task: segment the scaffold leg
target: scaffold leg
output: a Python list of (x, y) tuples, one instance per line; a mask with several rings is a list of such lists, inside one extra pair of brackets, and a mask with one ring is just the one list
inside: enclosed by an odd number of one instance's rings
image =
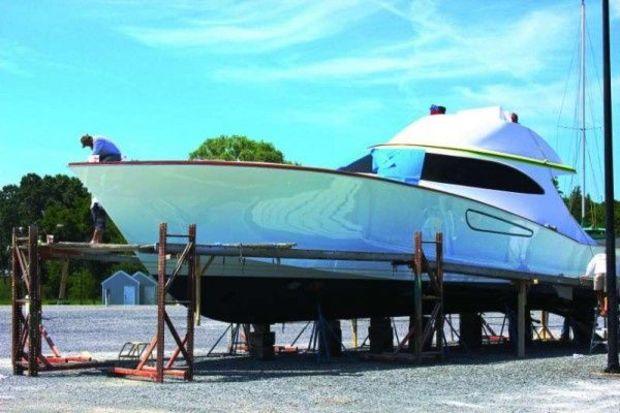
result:
[[(93, 360), (88, 356), (63, 356), (41, 322), (42, 316), (40, 273), (40, 258), (38, 248), (38, 228), (32, 224), (28, 229), (28, 235), (19, 234), (17, 229), (13, 229), (11, 250), (12, 264), (12, 359), (13, 373), (18, 375), (27, 372), (29, 376), (36, 377), (41, 371), (48, 371), (78, 369), (84, 369), (103, 366), (104, 364)], [(43, 355), (42, 350), (42, 337), (51, 351), (52, 355)]]
[[(116, 376), (149, 378), (158, 383), (163, 383), (165, 376), (183, 379), (189, 381), (193, 380), (193, 374), (194, 358), (193, 354), (194, 344), (194, 331), (196, 304), (196, 257), (195, 253), (196, 237), (196, 225), (189, 225), (186, 247), (177, 259), (177, 263), (173, 273), (167, 278), (166, 266), (168, 258), (166, 246), (168, 237), (180, 237), (176, 235), (170, 235), (167, 231), (167, 224), (161, 223), (159, 230), (158, 261), (157, 318), (156, 333), (141, 355), (135, 368), (126, 368), (116, 367), (111, 370), (111, 374)], [(187, 296), (186, 333), (182, 339), (167, 312), (165, 298), (168, 290), (184, 265), (187, 269)], [(168, 359), (165, 358), (165, 332), (166, 326), (177, 346)], [(186, 364), (181, 368), (175, 368), (174, 366), (180, 355), (184, 358)], [(148, 364), (152, 357), (153, 352), (156, 352), (155, 365)]]

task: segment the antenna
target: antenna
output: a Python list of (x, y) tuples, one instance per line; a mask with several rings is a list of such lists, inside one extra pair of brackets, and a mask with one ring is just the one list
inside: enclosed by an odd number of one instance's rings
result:
[(586, 111), (585, 107), (586, 103), (586, 68), (585, 64), (586, 48), (586, 13), (585, 0), (581, 0), (581, 35), (580, 58), (580, 80), (581, 86), (580, 90), (581, 94), (580, 98), (581, 106), (581, 126), (580, 130), (582, 135), (582, 177), (581, 200), (581, 224), (584, 225), (586, 204), (585, 200), (586, 196)]

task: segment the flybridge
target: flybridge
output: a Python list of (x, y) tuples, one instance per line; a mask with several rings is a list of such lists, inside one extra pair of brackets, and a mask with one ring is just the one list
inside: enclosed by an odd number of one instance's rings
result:
[(516, 122), (518, 117), (512, 113), (504, 111), (500, 106), (464, 110), (451, 114), (426, 116), (413, 122), (397, 134), (390, 141), (375, 146), (415, 146), (433, 148), (440, 148), (463, 151), (474, 154), (505, 158), (550, 167), (560, 172), (574, 172), (574, 169), (563, 164), (561, 159), (555, 151), (547, 144), (543, 138), (530, 129)]

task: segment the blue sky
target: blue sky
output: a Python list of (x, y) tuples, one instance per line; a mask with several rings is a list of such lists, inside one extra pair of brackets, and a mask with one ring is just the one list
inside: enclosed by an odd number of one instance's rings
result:
[[(494, 104), (519, 113), (522, 123), (540, 133), (557, 148), (566, 163), (574, 163), (575, 134), (562, 126), (574, 126), (573, 108), (576, 92), (574, 60), (578, 41), (579, 1), (408, 1), (374, 0), (235, 2), (231, 1), (25, 0), (0, 3), (0, 185), (17, 182), (24, 173), (70, 173), (65, 164), (88, 157), (77, 141), (83, 133), (109, 135), (130, 159), (183, 159), (206, 138), (222, 134), (243, 134), (275, 143), (289, 159), (308, 165), (338, 167), (365, 153), (367, 146), (385, 141), (416, 118), (425, 114), (430, 103), (444, 104), (451, 111)], [(594, 129), (590, 154), (596, 170), (588, 184), (599, 198), (602, 186), (597, 140), (601, 141), (600, 82), (600, 2), (588, 1), (588, 22), (593, 51), (588, 57), (593, 105), (588, 122)], [(620, 1), (612, 1), (613, 31), (618, 39)], [(614, 65), (619, 66), (614, 43)]]

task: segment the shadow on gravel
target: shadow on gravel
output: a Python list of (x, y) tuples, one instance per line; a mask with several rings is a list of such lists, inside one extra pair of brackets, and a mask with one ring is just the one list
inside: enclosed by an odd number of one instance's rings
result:
[[(425, 360), (419, 363), (413, 362), (391, 361), (374, 361), (362, 360), (359, 356), (360, 352), (352, 351), (347, 351), (340, 357), (333, 357), (329, 360), (319, 360), (316, 354), (310, 354), (278, 355), (274, 360), (266, 361), (255, 360), (245, 356), (229, 356), (202, 358), (196, 359), (195, 372), (196, 377), (210, 377), (209, 381), (220, 382), (244, 382), (278, 378), (283, 378), (317, 376), (360, 376), (369, 371), (383, 371), (399, 369), (437, 368), (461, 365), (481, 365), (514, 361), (518, 361), (511, 349), (503, 346), (489, 346), (475, 351), (467, 352), (461, 349), (450, 349), (445, 359), (441, 361)], [(529, 347), (525, 360), (545, 359), (570, 356), (579, 351), (573, 347), (549, 343), (540, 343)]]
[[(367, 372), (376, 372), (398, 370), (446, 368), (471, 365), (479, 366), (500, 363), (540, 360), (554, 358), (568, 357), (582, 353), (573, 346), (569, 346), (556, 343), (536, 343), (528, 347), (525, 360), (518, 360), (512, 350), (508, 346), (495, 345), (468, 352), (460, 348), (450, 347), (447, 351), (446, 357), (441, 361), (427, 360), (420, 362), (388, 361), (376, 361), (364, 360), (359, 356), (365, 351), (345, 351), (341, 357), (333, 357), (328, 360), (319, 360), (316, 353), (280, 354), (274, 360), (266, 361), (256, 360), (244, 355), (239, 356), (219, 355), (207, 357), (197, 356), (195, 364), (195, 381), (206, 381), (214, 383), (238, 383), (283, 378), (308, 377), (361, 377)], [(64, 377), (68, 376), (99, 377), (106, 374), (107, 369), (91, 369), (82, 371), (46, 372), (41, 375), (48, 377)], [(125, 363), (127, 368), (134, 363)], [(146, 380), (134, 379), (141, 382)]]

